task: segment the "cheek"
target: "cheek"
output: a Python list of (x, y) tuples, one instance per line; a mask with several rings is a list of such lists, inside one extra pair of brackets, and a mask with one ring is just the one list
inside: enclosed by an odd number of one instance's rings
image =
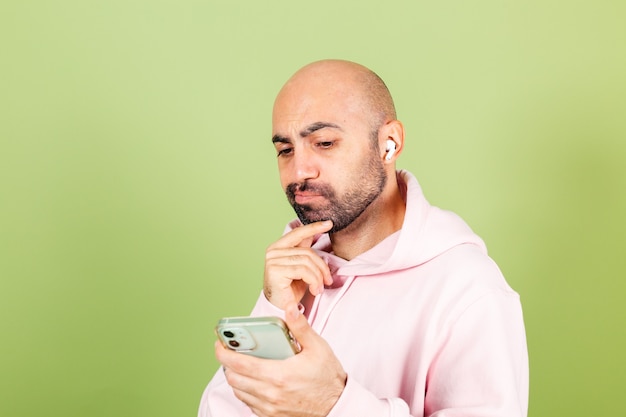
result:
[(344, 187), (348, 186), (352, 183), (357, 182), (358, 184), (360, 178), (367, 174), (364, 168), (363, 158), (357, 158), (353, 155), (350, 155), (337, 162), (330, 168), (332, 171), (332, 177), (337, 185), (337, 187)]
[(287, 159), (283, 160), (279, 160), (277, 165), (278, 169), (279, 180), (283, 190), (287, 188), (288, 185), (299, 182), (303, 178), (300, 178), (301, 173), (299, 169), (300, 167), (295, 164), (292, 159)]
[(279, 180), (283, 191), (285, 191), (288, 185), (291, 183), (289, 175), (287, 174), (287, 170), (279, 168)]

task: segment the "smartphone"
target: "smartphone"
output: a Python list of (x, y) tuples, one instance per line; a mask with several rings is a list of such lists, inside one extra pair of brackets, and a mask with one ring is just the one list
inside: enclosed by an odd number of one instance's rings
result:
[(300, 352), (300, 346), (291, 334), (284, 321), (277, 317), (228, 317), (220, 319), (215, 329), (216, 335), (225, 347), (238, 352), (268, 359), (285, 359)]

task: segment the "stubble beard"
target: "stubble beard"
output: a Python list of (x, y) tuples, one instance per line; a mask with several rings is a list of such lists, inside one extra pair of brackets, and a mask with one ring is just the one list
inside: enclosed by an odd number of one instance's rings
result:
[[(332, 220), (333, 226), (328, 233), (336, 233), (351, 225), (381, 194), (386, 184), (387, 176), (381, 161), (373, 155), (361, 170), (355, 170), (352, 174), (352, 185), (344, 195), (338, 196), (334, 189), (328, 183), (312, 183), (308, 181), (301, 183), (293, 183), (288, 185), (285, 190), (288, 199), (300, 221), (305, 224), (326, 220)], [(294, 197), (297, 191), (306, 191), (315, 193), (325, 198), (327, 203), (315, 207), (307, 204), (297, 204)]]

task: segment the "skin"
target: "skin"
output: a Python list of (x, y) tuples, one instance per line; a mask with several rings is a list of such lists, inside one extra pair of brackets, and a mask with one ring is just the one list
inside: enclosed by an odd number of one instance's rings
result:
[[(263, 292), (271, 303), (284, 310), (287, 324), (302, 347), (301, 353), (284, 361), (265, 360), (233, 352), (216, 342), (216, 357), (224, 367), (226, 379), (239, 399), (245, 403), (260, 417), (283, 417), (326, 416), (338, 400), (345, 386), (347, 375), (326, 341), (312, 330), (305, 317), (298, 311), (297, 304), (307, 297), (319, 295), (324, 291), (324, 286), (333, 284), (328, 265), (311, 248), (315, 236), (329, 231), (333, 250), (336, 255), (349, 260), (370, 249), (401, 227), (404, 217), (405, 205), (396, 181), (395, 162), (404, 146), (404, 130), (402, 124), (396, 120), (392, 102), (386, 91), (376, 87), (369, 70), (357, 64), (344, 61), (327, 60), (313, 63), (301, 69), (287, 82), (276, 98), (273, 114), (273, 141), (276, 149), (281, 184), (286, 193), (292, 184), (311, 184), (309, 191), (295, 187), (291, 202), (309, 207), (312, 222), (290, 231), (267, 248)], [(335, 211), (328, 195), (319, 190), (331, 190), (339, 202), (353, 194), (357, 200), (347, 200), (346, 208), (362, 204), (363, 210), (350, 222), (337, 231), (331, 219)], [(385, 159), (387, 140), (392, 140), (397, 148), (394, 157)], [(369, 194), (369, 198), (361, 198), (363, 194)]]

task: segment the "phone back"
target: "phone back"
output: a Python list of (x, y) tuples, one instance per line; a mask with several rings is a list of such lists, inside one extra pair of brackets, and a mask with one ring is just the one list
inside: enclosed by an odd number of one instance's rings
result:
[(262, 358), (273, 359), (285, 359), (299, 352), (299, 346), (288, 330), (284, 321), (277, 317), (231, 317), (221, 319), (215, 329), (217, 335), (224, 346), (232, 350)]

